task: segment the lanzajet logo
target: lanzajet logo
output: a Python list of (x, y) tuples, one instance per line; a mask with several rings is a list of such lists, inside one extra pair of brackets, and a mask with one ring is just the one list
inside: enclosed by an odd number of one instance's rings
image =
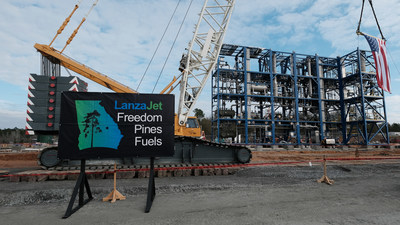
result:
[(151, 102), (147, 105), (146, 103), (125, 102), (122, 102), (122, 103), (115, 100), (115, 107), (113, 107), (117, 110), (163, 110), (162, 107), (163, 105), (161, 101), (157, 103), (158, 102), (149, 101)]
[(100, 103), (100, 100), (75, 100), (76, 109), (78, 126), (80, 131), (80, 134), (78, 138), (79, 143), (78, 144), (79, 149), (82, 150), (90, 148), (101, 147), (106, 148), (117, 149), (123, 136), (118, 126)]

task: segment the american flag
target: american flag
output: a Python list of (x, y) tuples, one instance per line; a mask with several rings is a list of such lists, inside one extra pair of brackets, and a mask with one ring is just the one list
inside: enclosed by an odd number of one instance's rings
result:
[(376, 72), (376, 76), (377, 82), (379, 87), (388, 92), (391, 93), (390, 88), (390, 74), (386, 55), (386, 48), (385, 41), (381, 39), (364, 34), (363, 34), (369, 44), (374, 57)]

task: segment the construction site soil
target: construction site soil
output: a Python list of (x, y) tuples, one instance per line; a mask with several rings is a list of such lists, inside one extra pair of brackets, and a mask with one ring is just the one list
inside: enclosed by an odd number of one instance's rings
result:
[[(264, 166), (245, 167), (238, 170), (235, 174), (226, 176), (200, 176), (156, 178), (156, 196), (150, 213), (144, 213), (147, 191), (148, 179), (117, 179), (117, 189), (128, 198), (113, 204), (100, 201), (113, 189), (113, 179), (89, 179), (94, 199), (66, 220), (62, 219), (75, 184), (74, 180), (36, 182), (9, 182), (7, 178), (0, 181), (0, 210), (1, 224), (138, 224), (358, 224), (400, 224), (400, 178), (400, 153), (397, 149), (347, 150), (336, 150), (332, 149), (318, 150), (303, 149), (293, 150), (253, 151), (252, 164), (266, 163)], [(329, 158), (342, 159), (328, 161), (327, 172), (328, 177), (336, 182), (332, 186), (316, 182), (324, 174), (321, 160), (324, 155)], [(14, 161), (9, 157), (1, 157), (1, 167), (4, 171), (4, 161)], [(266, 162), (286, 162), (297, 162), (284, 165), (274, 165)], [(357, 158), (361, 160), (345, 160)], [(32, 161), (36, 161), (33, 156)]]
[[(304, 148), (306, 149), (294, 150), (279, 149), (275, 150), (270, 149), (259, 151), (252, 151), (253, 156), (251, 162), (271, 162), (294, 161), (304, 161), (321, 160), (324, 156), (330, 158), (339, 158), (372, 157), (387, 157), (394, 156), (392, 157), (400, 156), (400, 149), (398, 148), (393, 149), (381, 148), (374, 148), (370, 149), (362, 148), (336, 149), (325, 149), (313, 150), (309, 148)], [(35, 167), (39, 168), (37, 159), (39, 152), (14, 152), (0, 153), (0, 169), (21, 168), (30, 168)]]
[(0, 168), (21, 168), (32, 167), (36, 167), (38, 166), (37, 157), (39, 153), (40, 152), (11, 152), (7, 153), (0, 153)]

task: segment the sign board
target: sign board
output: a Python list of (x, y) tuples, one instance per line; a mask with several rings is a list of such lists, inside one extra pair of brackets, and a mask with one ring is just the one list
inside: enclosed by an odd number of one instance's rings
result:
[(61, 99), (60, 131), (59, 136), (59, 157), (62, 159), (83, 159), (106, 158), (135, 157), (133, 156), (148, 157), (171, 156), (174, 154), (174, 95), (146, 94), (110, 93), (101, 93), (63, 92)]

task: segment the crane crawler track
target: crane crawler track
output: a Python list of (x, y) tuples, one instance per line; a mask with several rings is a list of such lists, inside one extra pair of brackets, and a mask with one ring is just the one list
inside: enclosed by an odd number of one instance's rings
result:
[[(175, 167), (178, 165), (189, 167), (194, 170), (196, 166), (208, 164), (209, 165), (217, 164), (224, 165), (243, 163), (249, 163), (252, 157), (250, 149), (245, 146), (220, 143), (189, 137), (175, 137), (175, 154), (171, 157), (155, 157), (155, 163), (157, 168), (168, 167)], [(38, 157), (38, 163), (43, 169), (52, 170), (60, 170), (65, 171), (78, 169), (80, 165), (80, 160), (60, 160), (57, 155), (57, 147), (52, 147), (42, 150)], [(91, 168), (107, 168), (115, 164), (117, 164), (119, 168), (137, 169), (137, 166), (145, 167), (150, 165), (150, 159), (142, 157), (131, 157), (129, 158), (94, 160), (88, 160), (86, 164)]]
[[(217, 164), (187, 164), (165, 165), (155, 165), (155, 177), (176, 177), (201, 176), (232, 175), (245, 166), (250, 164), (245, 164), (219, 163)], [(0, 175), (0, 179), (8, 179), (12, 182), (23, 182), (21, 181), (33, 182), (51, 180), (76, 180), (78, 177), (80, 172), (80, 168), (71, 166), (69, 167), (60, 167), (49, 168), (49, 170), (37, 170), (20, 172), (15, 174)], [(116, 171), (116, 175), (118, 179), (146, 178), (150, 177), (150, 167), (147, 165), (118, 165)], [(86, 174), (89, 179), (113, 179), (114, 175), (114, 166), (86, 166)]]

